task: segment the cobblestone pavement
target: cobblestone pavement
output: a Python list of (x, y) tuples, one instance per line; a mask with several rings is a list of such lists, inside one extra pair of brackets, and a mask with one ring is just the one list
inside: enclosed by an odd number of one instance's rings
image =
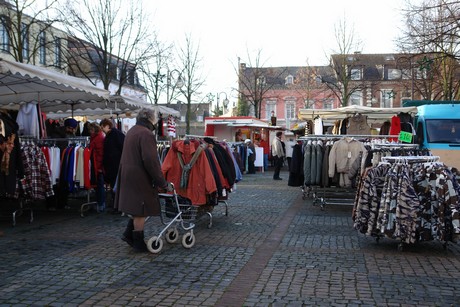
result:
[[(209, 219), (205, 216), (198, 220), (195, 228), (196, 244), (190, 249), (184, 249), (180, 243), (170, 244), (166, 242), (160, 254), (135, 254), (119, 239), (128, 218), (118, 215), (92, 213), (82, 219), (78, 212), (78, 205), (65, 212), (48, 212), (36, 209), (34, 223), (28, 224), (24, 216), (18, 219), (18, 225), (14, 228), (4, 218), (0, 228), (4, 233), (0, 240), (0, 306), (75, 306), (80, 305), (93, 306), (460, 306), (460, 245), (450, 244), (445, 250), (440, 242), (426, 242), (405, 247), (403, 251), (398, 251), (398, 242), (384, 238), (378, 242), (373, 238), (365, 236), (352, 229), (351, 206), (326, 206), (324, 211), (309, 200), (303, 200), (300, 188), (287, 186), (287, 173), (282, 173), (283, 181), (272, 181), (272, 172), (262, 174), (246, 175), (229, 198), (229, 215), (225, 216), (224, 204), (214, 207), (212, 228), (208, 228)], [(149, 236), (159, 233), (164, 227), (157, 217), (148, 221)]]

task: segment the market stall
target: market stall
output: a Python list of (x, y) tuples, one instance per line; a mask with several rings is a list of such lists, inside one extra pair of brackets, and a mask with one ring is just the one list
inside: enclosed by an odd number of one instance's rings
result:
[(272, 126), (266, 122), (256, 118), (248, 116), (238, 116), (234, 117), (205, 117), (205, 136), (214, 136), (221, 140), (226, 140), (230, 142), (241, 142), (247, 139), (255, 140), (256, 139), (263, 136), (269, 138), (269, 132), (275, 130), (280, 130), (283, 128), (279, 126)]

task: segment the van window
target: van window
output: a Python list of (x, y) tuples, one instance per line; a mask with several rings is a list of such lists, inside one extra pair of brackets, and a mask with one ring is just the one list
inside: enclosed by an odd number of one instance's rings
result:
[(428, 143), (460, 143), (460, 119), (433, 119), (429, 120), (426, 120), (426, 127)]

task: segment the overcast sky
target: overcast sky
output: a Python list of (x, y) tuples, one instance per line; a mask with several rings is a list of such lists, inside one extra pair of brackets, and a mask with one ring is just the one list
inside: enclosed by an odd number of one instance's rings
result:
[(347, 24), (354, 27), (355, 34), (363, 42), (362, 53), (388, 53), (397, 51), (394, 42), (402, 26), (402, 10), (405, 0), (288, 0), (281, 1), (265, 0), (144, 0), (144, 4), (151, 13), (154, 24), (161, 40), (183, 45), (186, 33), (190, 34), (195, 44), (199, 43), (203, 74), (206, 78), (206, 85), (202, 88), (203, 94), (224, 92), (233, 97), (236, 93), (230, 90), (238, 85), (235, 70), (239, 56), (244, 63), (248, 58), (248, 52), (253, 60), (258, 49), (262, 51), (262, 59), (266, 66), (297, 66), (316, 65), (327, 65), (327, 56), (337, 49), (334, 28), (340, 21), (345, 19)]

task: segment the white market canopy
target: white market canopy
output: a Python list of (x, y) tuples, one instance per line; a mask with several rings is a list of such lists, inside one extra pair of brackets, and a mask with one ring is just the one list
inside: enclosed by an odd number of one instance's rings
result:
[(117, 100), (121, 100), (128, 105), (133, 106), (131, 107), (136, 107), (136, 109), (147, 108), (153, 109), (158, 112), (164, 115), (171, 115), (178, 118), (180, 117), (180, 113), (178, 110), (158, 104), (151, 104), (144, 101), (138, 98), (130, 96), (113, 96), (113, 98)]
[[(50, 112), (65, 111), (78, 108), (89, 109), (94, 109), (107, 106), (110, 95), (108, 91), (94, 86), (87, 80), (71, 76), (41, 67), (33, 65), (10, 61), (0, 58), (0, 108), (9, 109), (19, 109), (21, 105), (28, 103), (40, 103), (41, 111), (46, 113)], [(99, 102), (99, 106), (94, 104)]]
[(357, 114), (361, 114), (366, 115), (368, 119), (375, 120), (384, 120), (391, 119), (391, 117), (400, 113), (400, 112), (413, 114), (417, 113), (417, 107), (409, 107), (387, 108), (381, 108), (361, 106), (352, 105), (352, 106), (343, 107), (334, 109), (300, 109), (298, 115), (299, 119), (304, 120), (313, 120), (316, 116), (320, 116), (324, 121), (324, 119), (335, 120), (343, 119), (349, 116)]

